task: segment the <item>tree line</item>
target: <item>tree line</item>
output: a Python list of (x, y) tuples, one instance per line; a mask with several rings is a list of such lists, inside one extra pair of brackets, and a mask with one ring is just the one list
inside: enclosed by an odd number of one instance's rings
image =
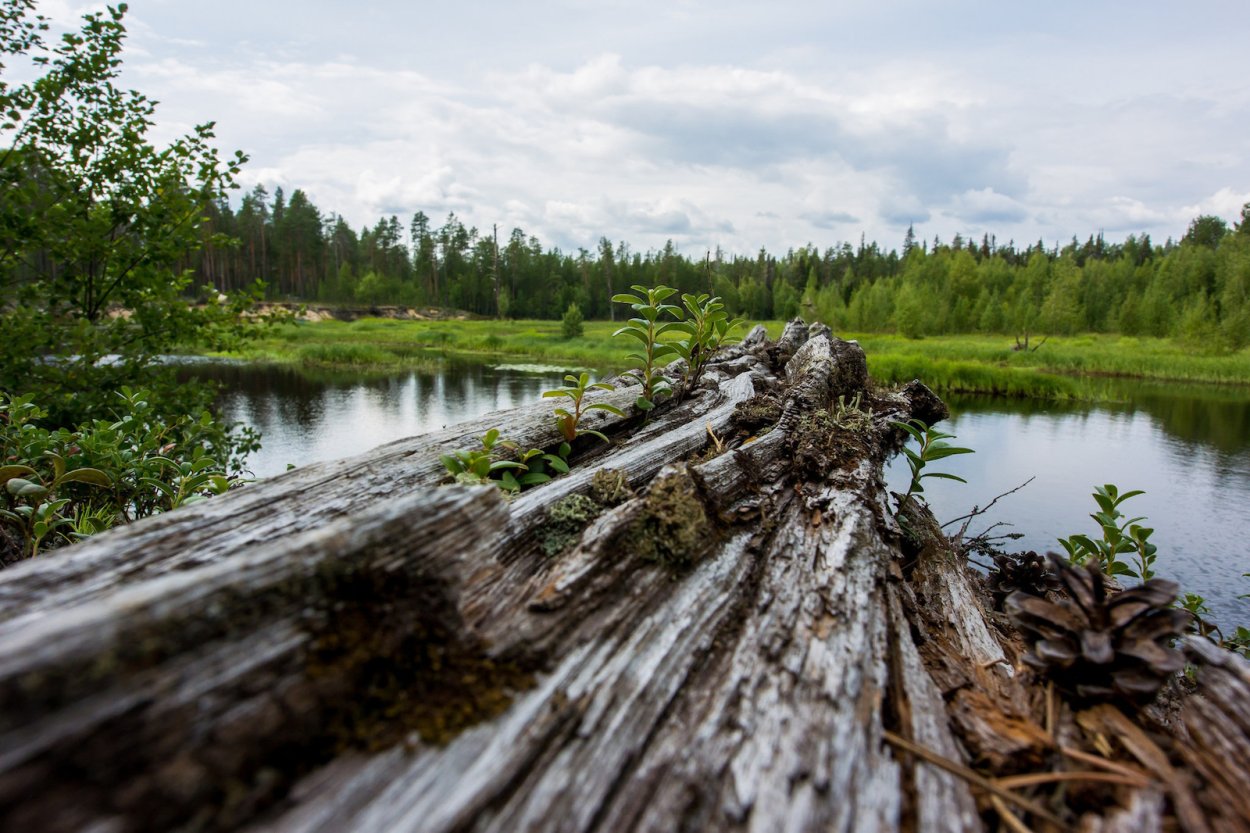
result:
[(1147, 234), (1111, 244), (1100, 234), (1062, 246), (998, 244), (994, 237), (919, 240), (910, 228), (899, 250), (864, 241), (820, 249), (810, 244), (776, 256), (762, 250), (754, 257), (711, 252), (698, 259), (680, 253), (670, 240), (662, 249), (641, 252), (603, 237), (593, 250), (561, 251), (516, 228), (504, 235), (467, 226), (452, 212), (439, 226), (420, 210), (405, 225), (395, 215), (357, 231), (341, 216), (320, 211), (303, 191), (254, 187), (235, 211), (224, 197), (210, 205), (201, 232), (203, 245), (190, 263), (200, 282), (227, 292), (263, 279), (272, 298), (333, 303), (454, 307), (485, 316), (557, 319), (573, 304), (588, 318), (613, 318), (611, 295), (634, 284), (673, 286), (687, 292), (719, 294), (733, 313), (756, 319), (787, 318), (802, 314), (849, 330), (898, 332), (913, 337), (951, 333), (1071, 333), (1085, 331), (1188, 338), (1239, 349), (1250, 341), (1250, 203), (1233, 228), (1216, 216), (1198, 216), (1180, 240), (1155, 245)]

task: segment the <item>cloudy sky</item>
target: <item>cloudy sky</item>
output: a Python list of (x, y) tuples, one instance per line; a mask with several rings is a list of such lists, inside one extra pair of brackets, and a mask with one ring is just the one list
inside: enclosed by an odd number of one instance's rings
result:
[[(1245, 1), (1012, 3), (831, 0), (822, 3), (719, 0), (604, 0), (440, 2), (293, 0), (135, 0), (130, 3), (126, 81), (160, 101), (161, 130), (168, 136), (198, 121), (216, 120), (221, 146), (250, 154), (243, 183), (304, 189), (322, 210), (339, 212), (357, 227), (394, 213), (405, 223), (418, 208), (440, 223), (450, 210), (479, 229), (520, 227), (552, 246), (592, 248), (601, 235), (645, 249), (672, 239), (690, 255), (718, 245), (736, 253), (867, 239), (898, 247), (910, 222), (924, 238), (996, 234), (1000, 241), (1066, 240), (1103, 231), (1110, 240), (1145, 232), (1160, 240), (1178, 236), (1197, 213), (1215, 213), (1233, 221), (1250, 197), (1250, 8)], [(44, 3), (58, 17), (78, 10), (70, 0)]]

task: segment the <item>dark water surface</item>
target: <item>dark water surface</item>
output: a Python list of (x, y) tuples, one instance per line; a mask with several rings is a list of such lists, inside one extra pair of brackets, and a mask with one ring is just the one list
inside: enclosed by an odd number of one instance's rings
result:
[(285, 367), (238, 364), (196, 365), (193, 373), (222, 382), (224, 387), (221, 402), (225, 418), (258, 429), (262, 434), (262, 449), (249, 457), (249, 468), (256, 477), (269, 477), (286, 471), (288, 467), (356, 455), (397, 439), (433, 431), (485, 414), (539, 400), (543, 391), (561, 386), (565, 370), (552, 367), (493, 365), (449, 359), (439, 365), (382, 377), (340, 373), (312, 374)]
[[(1128, 517), (1145, 516), (1158, 548), (1157, 573), (1180, 582), (1183, 590), (1205, 595), (1220, 626), (1250, 624), (1250, 601), (1236, 597), (1250, 591), (1250, 538), (1250, 389), (1120, 382), (1108, 383), (1122, 404), (1090, 406), (972, 397), (949, 397), (953, 417), (942, 429), (957, 436), (954, 444), (975, 449), (977, 453), (939, 460), (936, 469), (964, 476), (969, 484), (927, 479), (926, 496), (940, 521), (951, 520), (1034, 477), (1029, 486), (1005, 498), (969, 528), (974, 533), (997, 521), (1012, 525), (1004, 530), (1024, 534), (1010, 549), (1062, 551), (1055, 538), (1080, 532), (1098, 538), (1098, 527), (1088, 514), (1098, 510), (1091, 496), (1095, 485), (1114, 483), (1123, 491), (1142, 488), (1146, 493), (1121, 504)], [(901, 455), (891, 463), (887, 479), (895, 490), (905, 490), (910, 474)]]
[[(954, 518), (1035, 476), (1033, 483), (1002, 501), (972, 526), (973, 533), (998, 520), (1025, 536), (1011, 548), (1059, 551), (1056, 537), (1081, 532), (1094, 535), (1092, 487), (1106, 483), (1147, 491), (1122, 507), (1132, 516), (1145, 515), (1159, 549), (1157, 571), (1207, 598), (1220, 625), (1250, 624), (1250, 602), (1236, 597), (1250, 591), (1250, 538), (1250, 388), (1103, 382), (1120, 404), (1098, 406), (951, 396), (952, 420), (943, 427), (978, 453), (941, 460), (936, 468), (961, 475), (969, 484), (926, 480), (926, 495), (940, 521)], [(527, 370), (450, 359), (440, 366), (375, 379), (345, 374), (314, 376), (286, 368), (239, 365), (200, 366), (194, 371), (223, 381), (225, 415), (262, 431), (264, 448), (249, 460), (256, 477), (272, 476), (296, 465), (354, 455), (393, 440), (433, 430), (493, 411), (537, 400), (542, 392), (561, 384), (563, 369)], [(888, 478), (895, 491), (905, 490), (908, 472), (901, 456), (889, 467)]]

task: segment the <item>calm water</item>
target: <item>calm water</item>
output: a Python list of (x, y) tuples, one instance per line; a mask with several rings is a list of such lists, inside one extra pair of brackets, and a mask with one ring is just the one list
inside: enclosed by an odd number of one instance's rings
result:
[[(1127, 513), (1147, 516), (1159, 548), (1158, 572), (1207, 597), (1220, 624), (1250, 624), (1250, 602), (1236, 597), (1250, 591), (1250, 580), (1240, 576), (1250, 570), (1250, 389), (1107, 383), (1122, 404), (1098, 407), (955, 397), (950, 400), (954, 418), (944, 428), (978, 453), (942, 460), (937, 469), (962, 475), (969, 483), (927, 480), (926, 495), (941, 521), (954, 518), (1035, 476), (1033, 483), (1001, 501), (971, 528), (974, 533), (999, 520), (1025, 536), (1012, 548), (1058, 551), (1056, 536), (1082, 532), (1094, 534), (1092, 488), (1104, 482), (1147, 492), (1123, 505)], [(346, 375), (311, 377), (289, 369), (227, 365), (196, 369), (225, 383), (224, 407), (227, 416), (261, 430), (265, 447), (249, 461), (256, 477), (271, 476), (297, 465), (356, 454), (392, 440), (433, 430), (493, 411), (537, 400), (543, 391), (560, 385), (563, 370), (537, 372), (471, 363), (449, 363), (438, 369), (413, 371), (377, 380)], [(908, 472), (900, 456), (887, 472), (893, 489), (905, 490)]]
[(262, 449), (249, 458), (250, 471), (257, 477), (268, 477), (286, 471), (288, 467), (356, 455), (393, 440), (432, 431), (497, 410), (510, 408), (539, 399), (543, 391), (561, 386), (565, 370), (553, 368), (523, 370), (514, 365), (494, 366), (450, 360), (439, 368), (409, 371), (388, 377), (361, 377), (343, 373), (310, 375), (280, 366), (196, 365), (194, 373), (223, 382), (224, 390), (221, 402), (226, 418), (255, 428), (262, 433)]
[[(942, 427), (957, 436), (955, 443), (977, 451), (938, 462), (936, 469), (962, 475), (969, 483), (926, 480), (926, 496), (940, 521), (951, 520), (1034, 477), (1029, 486), (1005, 498), (969, 528), (974, 533), (997, 521), (1012, 525), (1000, 530), (1024, 534), (1011, 548), (1062, 551), (1055, 538), (1081, 532), (1097, 538), (1098, 526), (1087, 516), (1098, 508), (1090, 495), (1097, 484), (1114, 483), (1123, 491), (1140, 488), (1147, 493), (1122, 503), (1122, 510), (1131, 517), (1145, 516), (1158, 548), (1156, 572), (1207, 598), (1217, 623), (1250, 625), (1250, 602), (1236, 596), (1250, 592), (1250, 579), (1240, 577), (1250, 570), (1250, 390), (1120, 383), (1114, 392), (1126, 401), (1121, 405), (1088, 407), (1016, 402), (983, 398), (951, 398), (952, 419)], [(895, 490), (905, 490), (909, 475), (901, 456), (892, 462), (887, 478)]]

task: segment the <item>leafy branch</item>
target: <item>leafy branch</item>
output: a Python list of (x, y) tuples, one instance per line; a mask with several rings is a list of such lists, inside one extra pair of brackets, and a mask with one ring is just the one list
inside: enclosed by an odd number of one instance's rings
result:
[(940, 478), (966, 483), (963, 478), (950, 473), (924, 470), (929, 463), (955, 455), (975, 453), (972, 449), (953, 446), (945, 441), (956, 436), (935, 429), (918, 419), (913, 419), (906, 422), (891, 421), (890, 424), (903, 430), (920, 445), (916, 451), (904, 445), (903, 452), (907, 458), (911, 473), (911, 480), (907, 492), (900, 501), (900, 506), (913, 495), (923, 493), (922, 480), (926, 478)]

